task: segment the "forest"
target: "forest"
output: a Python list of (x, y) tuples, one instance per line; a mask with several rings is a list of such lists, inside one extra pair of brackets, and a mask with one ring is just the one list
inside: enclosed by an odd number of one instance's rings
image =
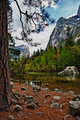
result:
[[(17, 61), (12, 61), (10, 62), (11, 70), (12, 72), (16, 74), (20, 73), (20, 69), (22, 68), (22, 61), (24, 64), (24, 73), (32, 71), (35, 72), (42, 72), (57, 73), (63, 70), (68, 66), (76, 66), (80, 72), (80, 63), (79, 65), (80, 61), (79, 63), (80, 59), (80, 41), (79, 39), (77, 43), (74, 42), (74, 38), (76, 37), (69, 35), (67, 39), (65, 39), (63, 43), (62, 43), (57, 47), (47, 46), (49, 47), (45, 49), (47, 50), (38, 50), (35, 52), (33, 54), (30, 58), (27, 58), (24, 56), (23, 55), (21, 59), (20, 57)], [(26, 62), (25, 61), (26, 58)]]

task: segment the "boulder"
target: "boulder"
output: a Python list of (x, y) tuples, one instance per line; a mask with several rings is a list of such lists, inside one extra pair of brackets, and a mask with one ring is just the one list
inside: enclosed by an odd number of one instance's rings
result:
[(74, 116), (80, 115), (80, 101), (69, 101), (69, 106), (70, 114)]
[(58, 75), (62, 76), (71, 77), (69, 76), (76, 77), (79, 73), (76, 67), (74, 66), (69, 66), (67, 67), (62, 71), (58, 73)]
[(16, 105), (14, 108), (14, 111), (18, 111), (17, 112), (22, 110), (22, 107), (20, 105)]

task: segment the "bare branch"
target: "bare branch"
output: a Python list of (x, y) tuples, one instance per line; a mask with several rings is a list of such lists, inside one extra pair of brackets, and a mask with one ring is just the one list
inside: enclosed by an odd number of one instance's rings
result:
[[(29, 36), (31, 32), (37, 32), (38, 33), (44, 29), (44, 27), (49, 25), (49, 20), (50, 22), (50, 23), (54, 23), (54, 20), (52, 20), (48, 17), (50, 17), (47, 12), (46, 12), (44, 8), (46, 7), (43, 5), (41, 0), (24, 0), (23, 4), (27, 6), (29, 8), (29, 12), (27, 9), (26, 12), (23, 12), (20, 7), (18, 2), (16, 1), (18, 0), (13, 0), (15, 1), (19, 11), (20, 15), (20, 20), (22, 27), (22, 33), (21, 31), (22, 38), (20, 39), (26, 40), (29, 44), (29, 41), (30, 41), (30, 45), (31, 44), (31, 40), (29, 40), (29, 39), (28, 36), (28, 34)], [(24, 28), (24, 26), (22, 18), (22, 15), (25, 15), (26, 19), (26, 22), (25, 20), (26, 23)], [(35, 25), (33, 26), (35, 26), (34, 29), (31, 30), (31, 26)], [(34, 11), (32, 11), (32, 8), (34, 8)], [(49, 4), (51, 4), (50, 1)], [(48, 22), (47, 20), (48, 18)], [(26, 27), (26, 31), (25, 29)]]

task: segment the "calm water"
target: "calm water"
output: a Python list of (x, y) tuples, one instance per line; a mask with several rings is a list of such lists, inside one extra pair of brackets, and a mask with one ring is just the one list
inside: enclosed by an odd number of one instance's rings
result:
[(29, 81), (42, 81), (42, 87), (46, 87), (46, 82), (47, 84), (48, 82), (49, 86), (47, 86), (50, 90), (54, 90), (54, 88), (58, 88), (62, 90), (63, 89), (65, 91), (71, 91), (72, 90), (76, 92), (76, 93), (80, 93), (80, 78), (73, 80), (67, 80), (66, 78), (62, 77), (56, 77), (53, 75), (49, 73), (40, 73), (30, 72), (24, 75), (19, 75), (21, 74), (16, 75), (14, 79), (16, 80), (14, 81), (19, 80), (23, 80), (21, 81), (26, 83), (29, 79)]

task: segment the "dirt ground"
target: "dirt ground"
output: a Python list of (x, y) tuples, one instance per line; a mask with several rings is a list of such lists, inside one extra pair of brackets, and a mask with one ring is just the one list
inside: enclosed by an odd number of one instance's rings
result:
[[(32, 89), (34, 87), (27, 85), (19, 85), (19, 83), (14, 83), (13, 92), (17, 92), (20, 93), (20, 98), (19, 98), (21, 103), (24, 103), (21, 105), (22, 109), (22, 110), (18, 112), (17, 111), (13, 111), (13, 109), (15, 105), (11, 105), (11, 109), (10, 112), (0, 111), (0, 120), (8, 120), (9, 115), (11, 115), (15, 118), (12, 120), (75, 120), (73, 116), (71, 114), (70, 116), (68, 105), (68, 103), (74, 96), (70, 94), (65, 93), (61, 93), (53, 91), (49, 91), (41, 90), (37, 93), (34, 93)], [(40, 106), (35, 105), (35, 109), (30, 109), (26, 108), (26, 103), (24, 101), (22, 96), (24, 95), (22, 94), (26, 94), (28, 96), (33, 96), (35, 100), (35, 102), (39, 102), (40, 104)], [(59, 107), (55, 107), (51, 108), (50, 105), (51, 105), (51, 101), (53, 100), (53, 96), (60, 96), (60, 100), (54, 100), (55, 102), (59, 103)], [(25, 87), (27, 89), (25, 90), (21, 90), (21, 87)]]

